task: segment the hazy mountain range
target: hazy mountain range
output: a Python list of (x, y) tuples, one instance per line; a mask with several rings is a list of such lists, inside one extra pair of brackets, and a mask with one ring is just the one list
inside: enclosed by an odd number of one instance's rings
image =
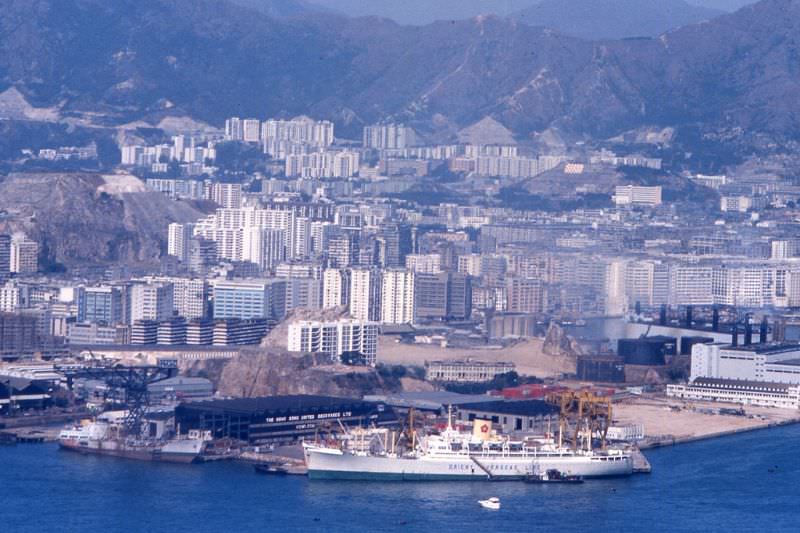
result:
[(522, 138), (552, 127), (575, 135), (606, 136), (644, 126), (699, 129), (703, 136), (736, 142), (757, 137), (781, 143), (800, 134), (800, 0), (769, 0), (699, 25), (688, 26), (655, 39), (638, 39), (593, 43), (501, 18), (440, 22), (421, 27), (403, 26), (384, 19), (351, 19), (329, 15), (277, 20), (220, 1), (202, 0), (20, 0), (12, 0), (0, 14), (0, 91), (14, 86), (36, 107), (56, 106), (63, 116), (92, 116), (112, 125), (160, 113), (186, 114), (219, 125), (226, 116), (269, 116), (305, 114), (337, 120), (344, 130), (389, 117), (433, 128), (462, 127), (491, 115)]
[[(290, 16), (326, 10), (349, 16), (379, 16), (392, 19), (402, 24), (426, 24), (439, 20), (467, 19), (483, 14), (512, 15), (535, 24), (548, 26), (570, 34), (588, 37), (622, 37), (652, 35), (689, 23), (698, 22), (727, 11), (733, 11), (754, 0), (617, 0), (327, 0), (234, 0), (240, 4), (255, 8), (272, 15)], [(583, 27), (587, 19), (594, 25), (588, 31)]]
[(505, 16), (533, 5), (538, 0), (313, 0), (306, 2), (299, 0), (234, 0), (237, 2), (267, 12), (289, 11), (286, 6), (292, 4), (305, 4), (301, 6), (306, 12), (326, 10), (353, 17), (377, 16), (391, 19), (402, 24), (426, 24), (439, 20), (458, 20), (470, 18), (483, 14), (494, 14)]
[(510, 15), (516, 19), (527, 24), (552, 28), (565, 34), (590, 39), (606, 39), (646, 36), (657, 36), (669, 30), (691, 24), (709, 20), (724, 13), (723, 11), (691, 5), (683, 0), (543, 0), (542, 2)]
[(293, 17), (305, 15), (313, 13), (336, 13), (344, 16), (346, 12), (326, 7), (322, 4), (309, 2), (305, 0), (232, 0), (233, 3), (252, 9), (273, 17)]

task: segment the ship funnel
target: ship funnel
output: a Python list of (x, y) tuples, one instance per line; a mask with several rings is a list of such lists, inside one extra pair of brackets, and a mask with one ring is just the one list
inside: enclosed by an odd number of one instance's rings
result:
[(485, 441), (489, 439), (491, 435), (492, 422), (490, 420), (474, 419), (473, 424), (473, 436), (475, 440), (480, 440)]

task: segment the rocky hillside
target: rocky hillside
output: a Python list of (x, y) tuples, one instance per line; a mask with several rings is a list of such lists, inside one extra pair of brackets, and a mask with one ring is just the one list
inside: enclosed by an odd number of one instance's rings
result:
[(258, 347), (243, 348), (239, 357), (228, 361), (209, 361), (189, 362), (181, 370), (190, 375), (207, 377), (212, 380), (220, 394), (239, 397), (254, 397), (270, 395), (305, 394), (317, 394), (359, 398), (367, 394), (395, 392), (407, 388), (414, 390), (428, 385), (392, 372), (381, 372), (375, 369), (331, 364), (329, 359), (318, 354), (293, 354), (287, 351), (288, 325), (294, 321), (313, 320), (335, 320), (347, 316), (346, 310), (341, 308), (322, 310), (295, 309), (289, 316), (274, 328)]
[(584, 355), (583, 350), (578, 342), (567, 334), (565, 330), (557, 323), (551, 322), (546, 333), (542, 349), (545, 354), (549, 355), (558, 356), (574, 359), (581, 355)]
[(385, 392), (396, 392), (402, 388), (401, 382), (397, 379), (382, 376), (375, 369), (335, 366), (312, 355), (296, 356), (281, 350), (254, 349), (244, 351), (238, 358), (227, 363), (221, 371), (217, 387), (221, 394), (240, 397), (254, 397), (272, 395), (303, 394), (317, 394), (348, 397), (360, 397), (364, 395)]
[(590, 42), (493, 16), (463, 21), (442, 21), (420, 27), (402, 26), (381, 18), (346, 19), (328, 15), (279, 20), (218, 0), (8, 0), (0, 12), (0, 92), (13, 84), (36, 109), (58, 106), (63, 116), (103, 117), (101, 121), (118, 123), (169, 109), (218, 126), (229, 115), (293, 115), (304, 113), (337, 120), (341, 133), (357, 135), (359, 125), (393, 116), (424, 128), (454, 131), (490, 115), (521, 137), (554, 128), (581, 136), (607, 137), (642, 126), (675, 127), (678, 139), (715, 139), (749, 148), (783, 147), (800, 133), (800, 82), (797, 44), (800, 39), (800, 0), (767, 0), (705, 23), (682, 28), (655, 39)]
[(186, 222), (196, 220), (204, 213), (188, 203), (171, 201), (160, 193), (142, 192), (143, 184), (135, 178), (128, 176), (106, 176), (99, 174), (12, 174), (4, 178), (0, 177), (0, 233), (21, 231), (41, 244), (42, 254), (40, 261), (45, 265), (82, 266), (103, 264), (119, 261), (130, 265), (155, 263), (166, 251), (167, 225), (172, 222)]

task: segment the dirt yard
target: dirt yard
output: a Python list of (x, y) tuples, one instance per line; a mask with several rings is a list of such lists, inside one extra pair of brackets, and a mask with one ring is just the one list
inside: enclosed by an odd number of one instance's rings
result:
[(418, 344), (402, 344), (396, 341), (394, 337), (384, 336), (379, 339), (378, 354), (379, 361), (384, 363), (423, 366), (425, 361), (442, 360), (458, 360), (470, 358), (477, 361), (494, 362), (515, 362), (519, 375), (535, 376), (541, 378), (558, 376), (563, 373), (575, 373), (575, 360), (567, 357), (553, 356), (545, 354), (542, 349), (543, 339), (531, 339), (523, 340), (505, 349), (475, 348), (444, 348), (438, 345)]
[[(737, 416), (701, 413), (702, 409), (717, 409), (721, 407), (736, 408), (735, 404), (700, 402), (686, 402), (679, 400), (660, 396), (638, 398), (614, 404), (614, 417), (618, 425), (643, 423), (646, 436), (653, 440), (671, 439), (680, 440), (699, 438), (707, 436), (756, 428), (778, 423), (784, 423), (791, 420), (800, 420), (800, 412), (793, 410), (756, 407), (745, 407), (746, 416)], [(750, 418), (749, 414), (765, 418)]]

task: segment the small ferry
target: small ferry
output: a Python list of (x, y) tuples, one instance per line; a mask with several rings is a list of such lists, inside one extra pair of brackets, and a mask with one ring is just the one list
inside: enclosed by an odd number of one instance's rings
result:
[(479, 500), (478, 503), (483, 507), (487, 509), (496, 510), (500, 510), (501, 504), (499, 498), (495, 497), (490, 498), (485, 500)]

